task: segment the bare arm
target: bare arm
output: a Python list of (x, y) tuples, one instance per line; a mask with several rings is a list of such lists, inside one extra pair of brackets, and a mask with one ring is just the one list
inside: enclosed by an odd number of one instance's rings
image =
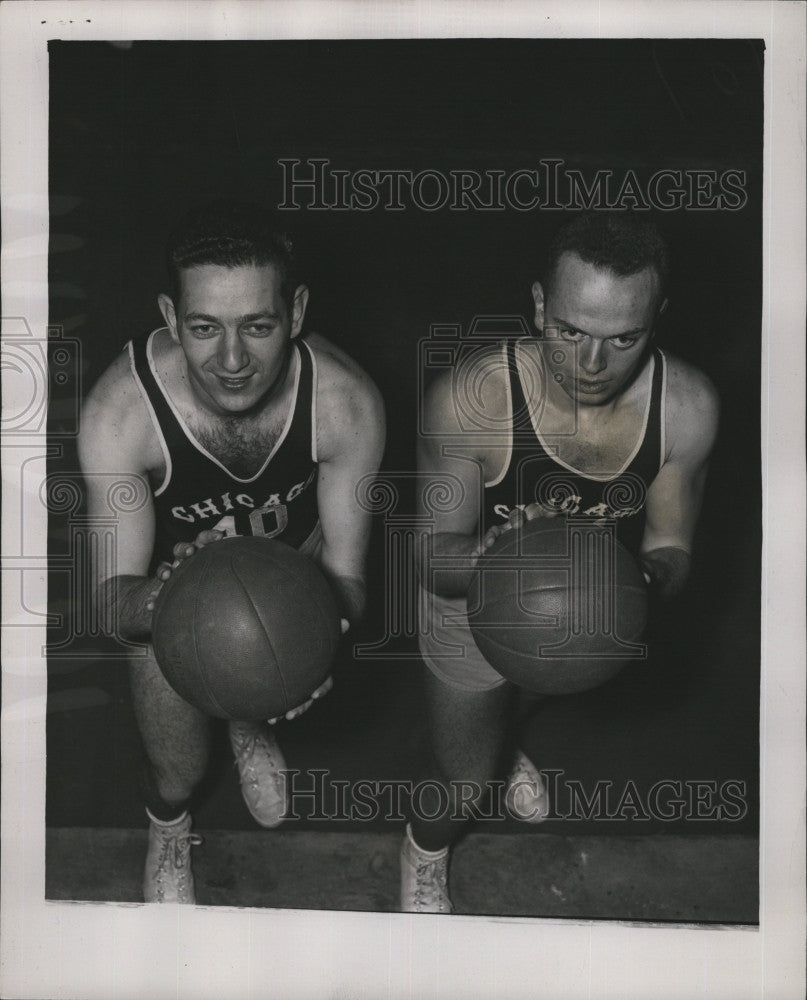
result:
[[(428, 516), (431, 521), (431, 551), (423, 554), (434, 558), (419, 566), (421, 582), (425, 589), (446, 597), (465, 596), (472, 578), (474, 565), (480, 550), (479, 531), (484, 480), (483, 455), (462, 434), (451, 373), (447, 372), (438, 377), (428, 391), (424, 403), (424, 434), (418, 441), (417, 454), (418, 470), (421, 475), (418, 484), (419, 512)], [(445, 509), (427, 509), (423, 499), (440, 490), (448, 496), (457, 498), (460, 502), (443, 505)], [(442, 559), (455, 562), (453, 567), (439, 568)]]
[(368, 377), (351, 363), (346, 366), (325, 355), (321, 360), (317, 430), (319, 464), (317, 486), (317, 499), (323, 542), (319, 562), (337, 593), (343, 617), (352, 623), (362, 616), (365, 604), (365, 563), (371, 527), (371, 513), (359, 502), (358, 489), (360, 481), (377, 473), (383, 452), (385, 437), (384, 409), (380, 394)]
[(673, 598), (682, 590), (689, 573), (692, 542), (702, 501), (710, 454), (717, 434), (719, 407), (716, 392), (708, 379), (695, 369), (676, 361), (671, 361), (668, 377), (667, 420), (667, 455), (659, 473), (648, 491), (646, 510), (647, 517), (641, 553), (643, 567), (653, 589), (663, 598)]
[[(173, 549), (174, 563), (160, 563), (152, 577), (147, 575), (153, 552), (155, 536), (155, 516), (147, 468), (162, 460), (148, 413), (131, 376), (127, 356), (121, 355), (104, 374), (85, 402), (78, 444), (79, 458), (87, 490), (90, 525), (113, 521), (115, 526), (114, 553), (98, 553), (92, 567), (92, 593), (108, 632), (129, 640), (148, 641), (151, 637), (152, 614), (156, 597), (178, 561), (188, 558), (200, 547), (222, 537), (222, 532), (208, 529), (199, 533), (194, 542), (178, 543)], [(126, 495), (126, 502), (118, 505), (113, 498)]]
[[(151, 620), (150, 604), (160, 581), (146, 576), (154, 542), (154, 513), (143, 454), (143, 435), (134, 422), (140, 402), (136, 389), (128, 373), (125, 357), (120, 356), (100, 380), (87, 399), (83, 409), (78, 451), (88, 497), (90, 525), (112, 519), (115, 525), (115, 550), (96, 560), (93, 570), (93, 593), (109, 630), (116, 626), (119, 634), (126, 639), (145, 640), (150, 636)], [(124, 508), (113, 501), (112, 483), (120, 483), (135, 500)]]

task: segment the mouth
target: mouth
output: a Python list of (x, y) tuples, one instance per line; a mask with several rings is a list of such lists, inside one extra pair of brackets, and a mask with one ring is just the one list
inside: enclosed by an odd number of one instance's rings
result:
[(587, 380), (579, 378), (576, 381), (579, 391), (585, 394), (595, 395), (603, 392), (610, 383), (610, 379), (600, 380)]
[(236, 392), (244, 388), (252, 377), (252, 373), (251, 375), (236, 377), (238, 378), (219, 375), (215, 376), (225, 390)]

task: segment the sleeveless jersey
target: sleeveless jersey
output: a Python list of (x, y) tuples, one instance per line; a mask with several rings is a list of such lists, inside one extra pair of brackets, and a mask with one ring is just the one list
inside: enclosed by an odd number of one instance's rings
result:
[(545, 447), (531, 415), (536, 405), (528, 406), (516, 360), (517, 341), (509, 341), (503, 346), (508, 368), (512, 423), (507, 460), (503, 471), (495, 481), (484, 484), (484, 530), (505, 520), (515, 505), (536, 502), (549, 511), (593, 519), (601, 523), (614, 522), (616, 536), (632, 553), (638, 553), (644, 531), (646, 491), (658, 473), (664, 458), (664, 406), (666, 382), (666, 360), (660, 350), (654, 349), (650, 392), (645, 412), (643, 427), (635, 448), (621, 469), (600, 475), (582, 473), (564, 462)]
[(156, 525), (155, 543), (150, 574), (161, 561), (172, 561), (173, 546), (179, 542), (192, 542), (202, 530), (216, 528), (230, 535), (264, 535), (300, 549), (319, 530), (316, 496), (316, 361), (309, 345), (293, 343), (297, 370), (290, 409), (283, 431), (256, 474), (246, 479), (233, 474), (198, 441), (165, 391), (152, 356), (155, 331), (149, 336), (127, 344), (133, 376), (149, 409), (165, 460), (165, 475), (161, 484), (152, 483)]

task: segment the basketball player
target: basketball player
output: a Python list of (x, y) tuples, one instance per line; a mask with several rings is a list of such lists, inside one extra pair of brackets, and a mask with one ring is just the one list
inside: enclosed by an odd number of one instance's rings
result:
[[(309, 292), (297, 279), (292, 244), (262, 208), (238, 203), (213, 203), (189, 215), (169, 239), (168, 254), (170, 293), (157, 297), (166, 324), (143, 339), (130, 342), (102, 376), (86, 401), (78, 448), (93, 517), (111, 516), (105, 489), (111, 473), (143, 493), (144, 503), (130, 513), (117, 512), (117, 564), (98, 568), (98, 599), (125, 639), (149, 642), (155, 596), (178, 560), (192, 558), (197, 548), (226, 536), (254, 534), (279, 539), (316, 559), (332, 585), (341, 608), (344, 629), (361, 615), (365, 603), (364, 564), (370, 524), (354, 493), (359, 479), (377, 470), (384, 442), (384, 414), (377, 388), (351, 359), (320, 336), (300, 338)], [(189, 847), (200, 840), (192, 832), (188, 804), (207, 767), (210, 720), (174, 692), (164, 679), (149, 644), (146, 656), (131, 656), (129, 669), (134, 708), (148, 762), (142, 786), (151, 828), (143, 887), (146, 902), (195, 902)], [(272, 733), (264, 724), (230, 723), (230, 735), (246, 803), (258, 824), (276, 827), (285, 811), (284, 760)], [(304, 703), (286, 715), (293, 718), (330, 687), (330, 679)]]
[[(548, 812), (542, 776), (515, 745), (520, 693), (484, 660), (468, 630), (465, 599), (476, 559), (502, 531), (515, 530), (532, 517), (573, 515), (614, 523), (617, 537), (638, 557), (651, 591), (667, 599), (680, 592), (689, 573), (691, 545), (719, 417), (714, 387), (700, 371), (654, 346), (654, 325), (666, 307), (667, 247), (655, 227), (639, 214), (583, 213), (561, 229), (550, 248), (542, 278), (532, 286), (537, 335), (480, 349), (461, 365), (436, 377), (425, 398), (425, 434), (419, 443), (419, 466), (434, 483), (452, 482), (465, 500), (454, 509), (434, 514), (433, 554), (464, 557), (461, 568), (436, 572), (421, 566), (421, 582), (425, 590), (421, 650), (426, 666), (427, 713), (432, 759), (432, 778), (448, 789), (450, 810), (423, 801), (422, 816), (413, 816), (401, 851), (401, 908), (406, 911), (452, 912), (447, 879), (449, 849), (466, 825), (451, 818), (458, 806), (478, 804), (487, 782), (508, 773), (509, 811), (536, 822)], [(463, 644), (463, 658), (445, 656), (446, 643)], [(480, 793), (470, 799), (467, 784), (460, 802), (457, 782), (472, 782)], [(446, 625), (446, 615), (459, 616), (459, 625)]]

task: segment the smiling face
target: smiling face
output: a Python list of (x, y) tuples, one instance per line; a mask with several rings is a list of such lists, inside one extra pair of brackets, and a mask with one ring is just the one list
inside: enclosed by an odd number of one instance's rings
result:
[(304, 285), (297, 288), (291, 309), (280, 293), (280, 278), (274, 265), (229, 267), (206, 264), (182, 269), (181, 288), (177, 304), (167, 295), (159, 296), (159, 305), (174, 340), (184, 352), (191, 389), (201, 405), (218, 416), (252, 413), (282, 385), (287, 369), (291, 340), (301, 331), (308, 293)]
[[(583, 405), (602, 405), (615, 399), (628, 385), (644, 359), (655, 321), (667, 302), (659, 304), (660, 282), (655, 270), (648, 268), (625, 277), (585, 261), (575, 253), (564, 253), (560, 258), (545, 299), (543, 286), (536, 282), (532, 289), (536, 307), (535, 323), (548, 343), (543, 354), (551, 375), (568, 397)], [(549, 346), (557, 340), (556, 350)]]

